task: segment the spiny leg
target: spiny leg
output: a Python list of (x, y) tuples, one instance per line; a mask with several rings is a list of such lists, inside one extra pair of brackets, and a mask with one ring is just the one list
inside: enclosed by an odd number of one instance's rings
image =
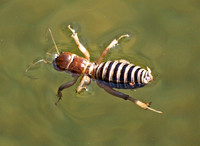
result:
[(108, 86), (97, 81), (98, 86), (104, 89), (104, 90), (112, 95), (122, 98), (122, 99), (131, 101), (140, 107), (144, 109), (148, 109), (155, 112), (159, 113), (163, 113), (160, 111), (158, 111), (154, 109), (149, 107), (150, 105), (150, 103), (144, 103), (138, 100), (131, 97), (130, 96), (115, 90), (112, 88)]
[(79, 76), (80, 75), (76, 75), (75, 77), (74, 75), (74, 80), (66, 83), (62, 85), (58, 88), (57, 94), (58, 98), (57, 102), (54, 103), (57, 105), (57, 103), (61, 100), (62, 96), (62, 92), (61, 91), (75, 84), (76, 83)]
[(123, 35), (122, 35), (117, 39), (115, 39), (105, 48), (100, 57), (96, 62), (97, 64), (101, 64), (100, 63), (106, 55), (111, 48), (118, 44), (119, 40), (125, 37), (129, 37), (129, 35), (127, 34)]
[(91, 80), (90, 77), (89, 77), (85, 75), (84, 75), (81, 80), (80, 84), (79, 85), (76, 89), (76, 92), (80, 93), (82, 90), (83, 89), (87, 90), (86, 86), (83, 86), (84, 84), (89, 85)]
[(84, 55), (86, 59), (90, 61), (90, 55), (86, 48), (80, 43), (78, 36), (74, 29), (73, 30), (69, 24), (68, 27), (71, 31), (73, 33), (72, 36), (73, 40), (74, 39), (79, 49)]

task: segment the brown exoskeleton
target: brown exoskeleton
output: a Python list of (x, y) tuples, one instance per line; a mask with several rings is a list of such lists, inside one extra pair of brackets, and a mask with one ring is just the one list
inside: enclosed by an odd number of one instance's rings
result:
[[(129, 37), (129, 34), (121, 35), (118, 39), (114, 39), (104, 50), (98, 60), (94, 62), (90, 62), (90, 55), (86, 48), (80, 43), (78, 36), (74, 29), (69, 25), (68, 26), (72, 33), (72, 37), (75, 41), (80, 51), (84, 54), (85, 58), (69, 52), (65, 52), (59, 53), (59, 52), (52, 34), (51, 30), (49, 29), (50, 34), (56, 49), (57, 53), (53, 61), (53, 65), (56, 70), (70, 72), (74, 78), (74, 80), (66, 83), (60, 86), (57, 93), (58, 97), (58, 102), (57, 100), (56, 105), (62, 97), (62, 90), (67, 88), (75, 84), (80, 76), (82, 76), (80, 83), (76, 89), (77, 92), (80, 93), (82, 89), (86, 89), (85, 85), (89, 85), (92, 78), (97, 82), (98, 86), (102, 88), (107, 92), (113, 95), (132, 102), (144, 109), (148, 109), (158, 113), (163, 113), (161, 112), (149, 107), (151, 103), (145, 103), (133, 98), (126, 94), (120, 92), (112, 88), (125, 89), (133, 89), (145, 86), (147, 84), (153, 80), (153, 76), (152, 76), (150, 68), (147, 67), (147, 70), (133, 64), (130, 64), (128, 61), (124, 60), (109, 61), (101, 63), (101, 62), (111, 48), (118, 44), (119, 40), (125, 37)], [(43, 62), (48, 62), (43, 59), (37, 62)]]

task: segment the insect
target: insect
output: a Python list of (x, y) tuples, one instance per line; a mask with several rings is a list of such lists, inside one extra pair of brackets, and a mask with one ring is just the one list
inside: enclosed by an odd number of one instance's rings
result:
[[(158, 113), (163, 113), (150, 107), (150, 102), (148, 103), (141, 102), (141, 101), (131, 97), (130, 96), (119, 91), (113, 88), (122, 89), (133, 89), (142, 87), (146, 85), (153, 80), (153, 76), (152, 76), (150, 68), (147, 67), (147, 70), (133, 64), (132, 64), (125, 60), (121, 60), (111, 61), (102, 62), (102, 61), (110, 49), (117, 45), (122, 38), (129, 37), (128, 34), (121, 35), (118, 39), (114, 39), (104, 50), (99, 58), (94, 62), (90, 62), (90, 55), (87, 49), (83, 46), (79, 40), (78, 34), (75, 31), (70, 25), (67, 26), (72, 33), (72, 37), (76, 43), (79, 49), (84, 55), (86, 57), (81, 57), (75, 54), (68, 52), (64, 52), (60, 53), (53, 37), (51, 30), (49, 29), (50, 34), (55, 47), (57, 53), (56, 53), (53, 61), (53, 65), (55, 69), (59, 71), (63, 71), (71, 73), (74, 78), (74, 80), (64, 84), (59, 87), (57, 92), (58, 100), (56, 103), (57, 104), (62, 97), (62, 90), (63, 90), (73, 85), (77, 82), (78, 78), (81, 77), (81, 81), (76, 89), (76, 92), (80, 93), (83, 89), (87, 89), (85, 85), (89, 85), (91, 80), (92, 79), (96, 81), (98, 86), (102, 88), (110, 94), (123, 99), (128, 100), (134, 103), (140, 107), (144, 109), (148, 109)], [(41, 62), (48, 63), (43, 58), (34, 64)], [(29, 67), (27, 70), (28, 71)]]

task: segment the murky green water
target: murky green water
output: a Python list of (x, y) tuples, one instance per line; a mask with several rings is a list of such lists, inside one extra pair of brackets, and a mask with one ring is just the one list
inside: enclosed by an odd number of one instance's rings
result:
[[(199, 65), (200, 45), (199, 41), (200, 27), (200, 2), (196, 0), (172, 1), (143, 1), (131, 0), (94, 1), (90, 0), (80, 1), (67, 1), (63, 0), (55, 1), (42, 0), (38, 1), (27, 1), (23, 0), (9, 1), (2, 0), (0, 4), (0, 81), (0, 145), (82, 145), (114, 145), (190, 145), (199, 145), (200, 126), (199, 105), (199, 76), (200, 72)], [(81, 40), (91, 53), (91, 59), (96, 60), (106, 45), (113, 39), (123, 33), (130, 33), (132, 38), (121, 41), (119, 46), (112, 49), (105, 60), (126, 59), (133, 63), (151, 67), (156, 80), (151, 84), (134, 92), (125, 90), (122, 91), (143, 101), (153, 101), (152, 107), (164, 111), (162, 115), (140, 109), (133, 103), (119, 99), (106, 93), (93, 82), (89, 87), (89, 92), (78, 95), (74, 92), (77, 84), (63, 92), (64, 99), (57, 106), (53, 105), (57, 98), (56, 93), (58, 87), (65, 82), (72, 80), (71, 75), (55, 71), (51, 65), (39, 65), (28, 73), (39, 79), (32, 79), (24, 75), (24, 71), (34, 60), (46, 57), (46, 52), (54, 52), (54, 47), (46, 28), (51, 28), (58, 46), (63, 51), (69, 51), (81, 55), (70, 35), (70, 31), (66, 29), (67, 24), (72, 24), (79, 33)]]

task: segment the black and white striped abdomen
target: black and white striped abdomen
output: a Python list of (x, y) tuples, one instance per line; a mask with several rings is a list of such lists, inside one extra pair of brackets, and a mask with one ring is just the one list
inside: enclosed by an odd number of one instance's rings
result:
[(114, 88), (122, 88), (126, 89), (135, 88), (139, 87), (144, 86), (143, 81), (144, 76), (146, 72), (146, 70), (141, 68), (140, 66), (135, 66), (134, 64), (130, 64), (126, 62), (114, 61), (108, 61), (100, 64), (96, 69), (95, 77), (98, 81), (103, 82)]

